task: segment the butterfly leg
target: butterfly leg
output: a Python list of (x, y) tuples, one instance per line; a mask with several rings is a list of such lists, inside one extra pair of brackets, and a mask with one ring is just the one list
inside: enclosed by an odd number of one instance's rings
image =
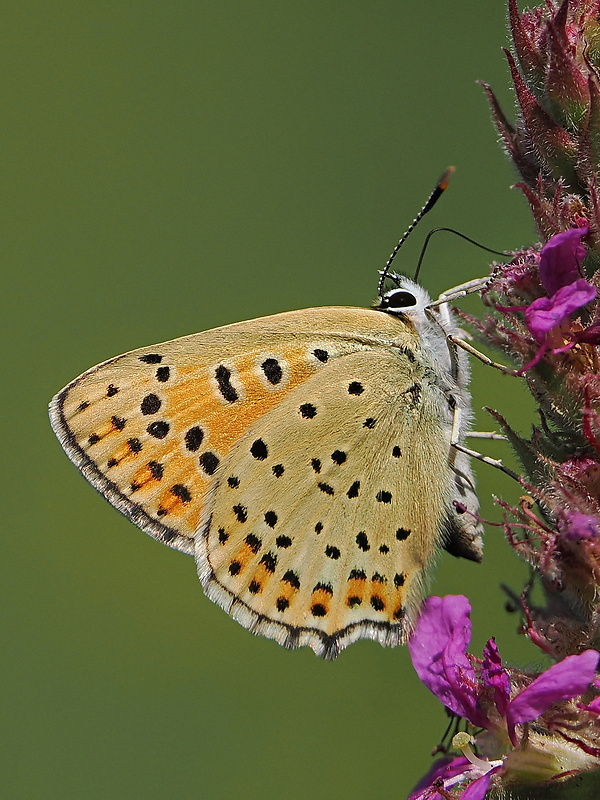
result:
[[(450, 310), (448, 304), (469, 294), (478, 292), (486, 286), (490, 279), (489, 277), (484, 277), (471, 280), (450, 289), (442, 293), (435, 302), (428, 306), (428, 310), (438, 308), (440, 315), (444, 317), (444, 322), (450, 324)], [(497, 362), (495, 362), (487, 356), (479, 351), (462, 338), (454, 336), (449, 336), (448, 339), (454, 345), (461, 348), (487, 365), (499, 370), (505, 374), (518, 377), (517, 372)]]
[(470, 431), (465, 434), (465, 437), (474, 438), (486, 439), (491, 440), (496, 440), (507, 441), (507, 437), (504, 435), (496, 432), (478, 431)]
[[(456, 450), (491, 466), (505, 473), (518, 482), (520, 482), (520, 478), (517, 473), (511, 470), (503, 464), (501, 460), (492, 458), (484, 455), (461, 444), (459, 440), (459, 434), (461, 423), (461, 410), (457, 404), (454, 408), (453, 419), (453, 423), (451, 433), (451, 446)], [(495, 438), (499, 434), (492, 434), (488, 438)]]
[[(425, 311), (429, 319), (435, 320), (444, 329), (448, 328), (451, 324), (451, 320), (449, 303), (472, 293), (480, 291), (486, 284), (489, 278), (478, 278), (464, 283), (452, 288), (441, 294), (436, 301), (428, 305)], [(433, 312), (435, 311), (439, 314), (439, 319)]]
[[(441, 294), (436, 301), (427, 307), (426, 312), (428, 318), (440, 324), (443, 330), (447, 330), (451, 324), (449, 303), (467, 295), (481, 290), (489, 280), (489, 278), (478, 278), (464, 283)], [(448, 335), (447, 339), (453, 362), (453, 375), (457, 374), (456, 348), (460, 348), (484, 363), (504, 373), (515, 377), (519, 377), (518, 373), (514, 370), (493, 360), (475, 348), (468, 342), (461, 338), (453, 335)], [(437, 319), (432, 310), (437, 308), (441, 319)]]
[(447, 290), (439, 295), (438, 299), (428, 307), (433, 308), (452, 302), (469, 294), (478, 292), (486, 286), (490, 279), (489, 277), (485, 277), (471, 280)]
[(458, 347), (459, 347), (485, 364), (499, 370), (503, 373), (515, 377), (521, 377), (517, 371), (499, 363), (494, 361), (484, 354), (479, 351), (462, 338), (452, 335), (448, 335), (448, 342)]

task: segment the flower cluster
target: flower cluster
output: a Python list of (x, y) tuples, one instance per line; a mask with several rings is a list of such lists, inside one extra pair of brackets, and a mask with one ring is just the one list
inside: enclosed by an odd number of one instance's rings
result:
[[(442, 800), (449, 797), (459, 797), (463, 800), (483, 800), (491, 785), (501, 786), (548, 781), (600, 767), (600, 728), (596, 725), (600, 706), (600, 692), (593, 686), (600, 654), (592, 649), (567, 657), (537, 676), (504, 667), (494, 639), (487, 641), (481, 659), (467, 653), (471, 635), (470, 608), (467, 598), (460, 596), (428, 597), (409, 647), (412, 660), (419, 677), (453, 714), (464, 719), (478, 734), (473, 737), (465, 733), (454, 736), (453, 745), (463, 750), (463, 755), (437, 763), (411, 796), (411, 800)], [(475, 743), (484, 757), (476, 756), (471, 747)], [(575, 714), (579, 724), (572, 726)]]
[(531, 639), (557, 659), (600, 641), (600, 615), (596, 597), (600, 583), (600, 541), (597, 534), (600, 511), (600, 306), (597, 295), (600, 282), (600, 206), (596, 187), (600, 168), (600, 0), (565, 0), (519, 13), (515, 0), (508, 0), (513, 52), (507, 54), (517, 96), (517, 124), (509, 125), (489, 87), (485, 86), (502, 140), (523, 180), (517, 185), (525, 192), (544, 243), (515, 253), (510, 263), (496, 264), (481, 297), (490, 311), (482, 320), (468, 319), (484, 342), (499, 349), (517, 365), (516, 376), (523, 376), (538, 406), (540, 421), (529, 438), (519, 437), (497, 412), (491, 412), (513, 445), (524, 467), (523, 486), (528, 490), (530, 502), (506, 509), (505, 528), (509, 543), (539, 572), (545, 592), (561, 594), (561, 603), (549, 599), (548, 608), (523, 607)]
[(580, 242), (589, 232), (589, 226), (569, 230), (552, 236), (540, 252), (538, 268), (539, 280), (547, 294), (534, 300), (528, 305), (518, 305), (506, 307), (496, 306), (497, 310), (506, 313), (522, 312), (525, 326), (538, 347), (533, 359), (516, 373), (522, 375), (539, 363), (546, 353), (559, 354), (566, 352), (580, 343), (600, 344), (600, 322), (578, 330), (572, 328), (573, 315), (597, 298), (597, 289), (582, 276), (580, 270), (586, 251)]
[[(487, 312), (481, 319), (457, 312), (485, 345), (499, 350), (514, 366), (510, 380), (524, 380), (537, 405), (539, 420), (528, 437), (517, 433), (499, 412), (489, 409), (522, 463), (521, 498), (516, 506), (498, 500), (504, 512), (502, 525), (509, 545), (532, 567), (534, 579), (511, 595), (522, 616), (522, 629), (553, 664), (536, 675), (505, 666), (493, 639), (488, 640), (480, 659), (468, 653), (470, 626), (468, 601), (464, 597), (429, 598), (409, 646), (418, 676), (464, 727), (411, 796), (414, 800), (480, 800), (487, 796), (517, 797), (522, 786), (566, 787), (600, 769), (600, 679), (597, 673), (600, 645), (600, 264), (600, 0), (547, 0), (537, 8), (520, 12), (516, 0), (508, 0), (512, 47), (506, 53), (517, 99), (517, 122), (509, 122), (490, 87), (484, 84), (500, 139), (521, 178), (517, 185), (528, 201), (541, 241), (516, 253), (507, 263), (495, 263), (481, 295)], [(543, 604), (534, 606), (529, 592), (535, 582), (542, 588)]]

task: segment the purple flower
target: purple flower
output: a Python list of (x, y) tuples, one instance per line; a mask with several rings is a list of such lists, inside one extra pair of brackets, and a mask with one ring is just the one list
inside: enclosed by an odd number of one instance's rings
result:
[(566, 529), (562, 532), (565, 538), (573, 541), (590, 540), (598, 539), (599, 535), (599, 522), (597, 516), (585, 514), (577, 511), (566, 511), (564, 515), (566, 520)]
[[(589, 650), (568, 657), (534, 678), (512, 672), (513, 677), (518, 677), (518, 692), (511, 685), (510, 674), (504, 666), (494, 640), (490, 639), (485, 646), (482, 660), (466, 654), (471, 635), (470, 604), (465, 596), (429, 597), (423, 607), (420, 619), (408, 645), (413, 664), (420, 679), (449, 709), (475, 726), (486, 730), (488, 753), (491, 742), (495, 742), (499, 760), (489, 762), (479, 758), (468, 747), (462, 750), (469, 763), (463, 763), (463, 771), (449, 775), (449, 765), (443, 766), (428, 787), (420, 786), (421, 792), (414, 799), (436, 798), (436, 785), (446, 788), (469, 780), (469, 786), (460, 794), (461, 800), (477, 800), (484, 797), (494, 775), (507, 775), (517, 762), (520, 770), (531, 761), (533, 771), (540, 769), (540, 752), (536, 750), (534, 737), (523, 726), (547, 713), (553, 705), (579, 696), (587, 690), (594, 679), (600, 655), (596, 650)], [(519, 758), (508, 762), (507, 753), (521, 751)], [(552, 771), (555, 767), (544, 764), (545, 769)], [(449, 763), (457, 767), (456, 760)]]
[[(555, 293), (549, 297), (538, 298), (525, 308), (525, 322), (530, 332), (540, 344), (544, 344), (552, 329), (562, 325), (566, 320), (570, 320), (571, 314), (587, 304), (596, 297), (597, 290), (584, 279), (580, 278), (572, 283), (562, 287)], [(567, 341), (566, 345), (553, 348), (553, 352), (569, 349), (574, 345), (575, 341)]]
[(436, 790), (436, 785), (441, 788), (453, 778), (458, 775), (462, 776), (471, 767), (471, 763), (463, 756), (452, 759), (448, 757), (441, 758), (434, 762), (429, 770), (414, 788), (408, 800), (443, 800), (442, 796)]
[(471, 636), (470, 605), (466, 597), (449, 595), (445, 597), (429, 597), (423, 607), (417, 629), (408, 644), (413, 665), (421, 681), (454, 713), (467, 719), (479, 727), (486, 727), (487, 718), (479, 709), (476, 696), (477, 681), (474, 669), (466, 655)]
[(549, 297), (537, 298), (528, 306), (497, 307), (506, 314), (523, 310), (527, 328), (539, 346), (538, 350), (533, 359), (518, 372), (522, 374), (537, 364), (547, 352), (557, 354), (572, 349), (577, 342), (600, 343), (600, 326), (596, 323), (584, 330), (571, 330), (571, 316), (597, 296), (597, 289), (582, 277), (580, 269), (586, 250), (581, 241), (590, 232), (588, 227), (568, 229), (551, 237), (541, 250), (539, 268), (540, 280)]
[(492, 638), (486, 644), (483, 651), (484, 658), (482, 668), (482, 679), (485, 684), (494, 688), (494, 702), (501, 716), (505, 718), (508, 708), (508, 703), (510, 699), (510, 681), (508, 675), (502, 666), (502, 662), (494, 639)]
[(461, 756), (450, 760), (446, 757), (435, 762), (428, 772), (417, 785), (409, 796), (408, 800), (446, 800), (448, 790), (468, 780), (472, 780), (467, 787), (460, 794), (461, 800), (482, 800), (485, 796), (493, 775), (500, 769), (500, 765), (493, 766), (484, 772), (465, 757)]
[(597, 651), (589, 649), (578, 655), (572, 655), (553, 665), (543, 673), (537, 677), (510, 702), (507, 717), (510, 726), (534, 720), (550, 708), (554, 703), (571, 699), (582, 694), (588, 689), (594, 678), (600, 655)]
[(580, 271), (581, 264), (586, 254), (586, 250), (582, 243), (582, 238), (589, 233), (589, 227), (573, 228), (553, 236), (548, 241), (542, 248), (540, 255), (539, 273), (542, 284), (550, 296), (561, 289), (583, 277)]

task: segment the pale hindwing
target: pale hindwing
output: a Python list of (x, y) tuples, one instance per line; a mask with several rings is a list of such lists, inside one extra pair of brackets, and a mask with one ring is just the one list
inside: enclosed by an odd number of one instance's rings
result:
[[(155, 538), (185, 552), (192, 553), (194, 536), (206, 503), (206, 498), (234, 444), (263, 416), (278, 406), (290, 392), (310, 378), (328, 370), (338, 357), (363, 349), (415, 344), (414, 333), (408, 326), (386, 314), (371, 310), (333, 307), (291, 312), (231, 325), (133, 351), (94, 367), (72, 382), (50, 402), (51, 423), (65, 451), (92, 484), (125, 515)], [(285, 439), (289, 425), (283, 413)]]
[(380, 347), (343, 356), (292, 390), (284, 400), (254, 422), (223, 461), (195, 544), (199, 575), (207, 594), (242, 624), (289, 647), (309, 645), (319, 654), (331, 658), (352, 641), (368, 637), (392, 646), (407, 638), (424, 590), (425, 574), (442, 539), (443, 521), (454, 492), (449, 464), (450, 418), (447, 400), (433, 380), (431, 371), (399, 348)]

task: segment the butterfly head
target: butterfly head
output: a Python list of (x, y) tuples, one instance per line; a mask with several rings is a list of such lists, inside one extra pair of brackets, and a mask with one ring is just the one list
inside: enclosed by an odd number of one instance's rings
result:
[(431, 303), (430, 296), (420, 285), (402, 275), (391, 273), (388, 277), (395, 283), (394, 287), (382, 293), (376, 303), (376, 308), (394, 314), (401, 314), (413, 319), (421, 317), (425, 314), (425, 310)]
[(381, 294), (374, 306), (379, 310), (405, 319), (414, 327), (420, 339), (424, 351), (430, 354), (436, 362), (449, 370), (451, 368), (450, 359), (446, 337), (451, 334), (458, 334), (458, 328), (448, 312), (447, 306), (436, 307), (425, 289), (413, 280), (399, 274), (391, 273), (387, 276), (396, 285)]

